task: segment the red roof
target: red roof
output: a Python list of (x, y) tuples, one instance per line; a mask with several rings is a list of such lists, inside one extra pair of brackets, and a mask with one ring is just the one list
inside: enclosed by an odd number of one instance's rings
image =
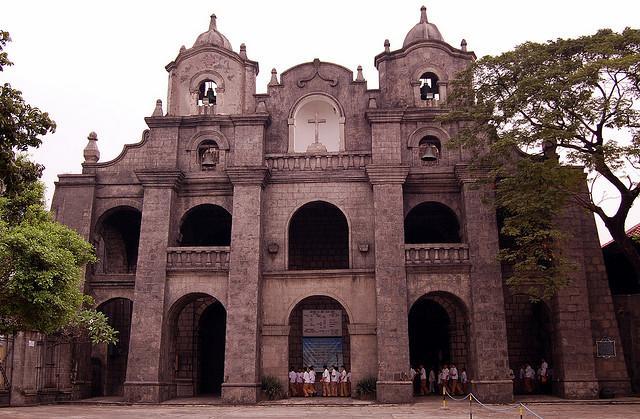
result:
[[(634, 236), (636, 237), (640, 237), (640, 223), (637, 224), (626, 231), (626, 235), (630, 237)], [(614, 240), (611, 240), (601, 246), (604, 248), (614, 243)]]

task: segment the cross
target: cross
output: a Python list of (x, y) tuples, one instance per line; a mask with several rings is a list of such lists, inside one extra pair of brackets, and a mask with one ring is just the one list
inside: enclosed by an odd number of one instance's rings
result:
[(318, 119), (318, 112), (315, 113), (315, 118), (313, 119), (309, 119), (307, 123), (311, 123), (315, 124), (315, 143), (319, 143), (319, 124), (324, 123), (326, 123), (326, 119)]

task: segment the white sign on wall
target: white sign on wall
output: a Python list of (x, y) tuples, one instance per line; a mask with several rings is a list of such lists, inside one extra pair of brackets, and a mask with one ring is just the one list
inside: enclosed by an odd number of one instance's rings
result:
[(342, 310), (303, 310), (303, 336), (308, 337), (333, 337), (342, 336)]

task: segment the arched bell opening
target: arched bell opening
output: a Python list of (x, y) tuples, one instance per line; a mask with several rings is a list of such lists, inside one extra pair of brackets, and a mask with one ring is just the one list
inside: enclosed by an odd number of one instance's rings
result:
[(175, 397), (192, 397), (200, 395), (208, 395), (219, 396), (224, 378), (224, 370), (226, 327), (226, 310), (220, 302), (210, 295), (199, 293), (193, 293), (184, 296), (175, 303), (169, 311), (168, 329), (169, 339), (169, 349), (168, 353), (169, 367), (169, 378), (175, 386)]
[(461, 243), (460, 226), (456, 215), (450, 208), (443, 204), (435, 202), (426, 202), (418, 205), (409, 211), (405, 219), (404, 232), (405, 230), (405, 244), (450, 243)]
[(217, 101), (216, 89), (217, 87), (216, 83), (210, 79), (206, 79), (201, 82), (198, 89), (198, 106), (211, 106), (216, 105)]
[(202, 204), (191, 209), (184, 215), (180, 228), (179, 246), (230, 246), (231, 238), (232, 216), (227, 210), (220, 206), (211, 204)]
[(123, 396), (123, 388), (126, 376), (131, 327), (131, 323), (133, 302), (126, 298), (113, 298), (101, 304), (97, 309), (107, 317), (109, 325), (118, 332), (116, 343), (93, 345), (91, 350), (92, 380), (91, 387), (93, 396)]
[(349, 229), (347, 219), (340, 209), (334, 205), (321, 201), (314, 201), (304, 205), (295, 212), (289, 224), (289, 248), (288, 265), (291, 270), (349, 269)]
[(220, 162), (220, 149), (216, 141), (212, 140), (203, 140), (198, 146), (197, 150), (198, 160), (198, 164), (203, 171), (208, 171), (216, 169)]
[(423, 165), (430, 165), (437, 164), (440, 159), (441, 155), (441, 144), (440, 140), (436, 137), (431, 135), (427, 135), (420, 140), (418, 149), (419, 151), (420, 159)]
[(420, 85), (420, 96), (421, 100), (425, 101), (434, 100), (439, 100), (440, 98), (438, 82), (439, 81), (438, 77), (435, 73), (431, 72), (426, 72), (421, 75), (419, 79)]

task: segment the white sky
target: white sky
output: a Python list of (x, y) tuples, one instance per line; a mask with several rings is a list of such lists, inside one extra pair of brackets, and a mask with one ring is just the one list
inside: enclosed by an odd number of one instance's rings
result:
[[(218, 1), (43, 1), (6, 1), (0, 8), (0, 28), (9, 31), (13, 40), (6, 49), (15, 65), (0, 73), (0, 82), (8, 82), (22, 91), (28, 102), (49, 112), (58, 125), (57, 133), (46, 137), (42, 146), (32, 154), (34, 159), (46, 166), (44, 177), (50, 199), (58, 173), (80, 173), (87, 134), (92, 130), (98, 133), (102, 162), (117, 157), (125, 143), (137, 142), (146, 126), (142, 118), (152, 113), (157, 97), (166, 102), (167, 74), (164, 68), (177, 54), (181, 45), (191, 47), (197, 36), (208, 29), (210, 13), (215, 12), (218, 18), (218, 29), (227, 36), (236, 52), (242, 42), (246, 43), (248, 57), (261, 63), (257, 93), (265, 92), (271, 68), (275, 67), (279, 74), (291, 66), (318, 58), (343, 65), (355, 71), (362, 64), (369, 89), (378, 87), (377, 73), (373, 65), (373, 57), (382, 51), (385, 37), (390, 40), (392, 50), (400, 48), (407, 32), (418, 22), (422, 1), (336, 0), (312, 1), (252, 1), (240, 0)], [(539, 41), (590, 34), (605, 26), (619, 32), (626, 26), (640, 27), (640, 0), (594, 0), (478, 1), (431, 0), (426, 3), (429, 20), (438, 26), (445, 40), (457, 48), (464, 37), (478, 56), (499, 54), (526, 40)], [(640, 222), (640, 211), (635, 207), (628, 226)], [(601, 242), (609, 239), (601, 230)]]

